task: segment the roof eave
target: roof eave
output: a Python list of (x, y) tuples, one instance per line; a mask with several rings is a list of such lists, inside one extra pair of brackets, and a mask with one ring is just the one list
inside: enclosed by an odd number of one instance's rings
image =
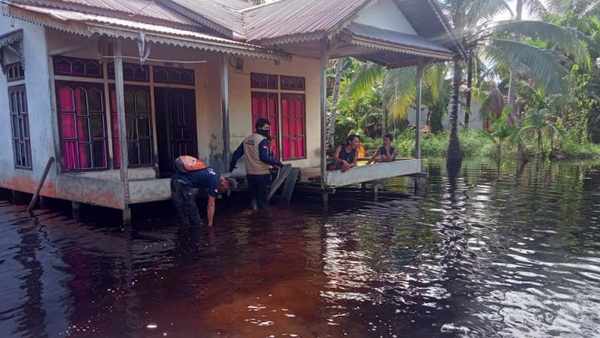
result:
[(115, 38), (122, 38), (136, 40), (140, 40), (143, 35), (145, 41), (150, 41), (155, 43), (171, 45), (232, 54), (253, 57), (275, 60), (287, 60), (291, 58), (289, 54), (252, 44), (234, 41), (225, 41), (221, 38), (207, 39), (201, 39), (176, 35), (172, 35), (123, 27), (91, 22), (69, 21), (62, 21), (51, 17), (45, 14), (37, 13), (26, 10), (10, 4), (5, 4), (3, 10), (4, 15), (13, 18), (70, 33), (89, 37), (96, 35), (104, 35)]

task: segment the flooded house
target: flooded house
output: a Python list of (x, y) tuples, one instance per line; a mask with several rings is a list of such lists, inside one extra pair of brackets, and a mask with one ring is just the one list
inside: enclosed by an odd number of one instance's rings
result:
[[(38, 190), (41, 196), (123, 210), (124, 221), (131, 218), (129, 205), (170, 199), (169, 179), (173, 171), (173, 159), (184, 153), (201, 158), (218, 171), (225, 172), (233, 150), (253, 129), (254, 121), (260, 117), (270, 118), (275, 154), (285, 163), (322, 176), (320, 187), (326, 197), (327, 189), (388, 177), (418, 173), (421, 169), (421, 159), (404, 159), (390, 163), (358, 167), (347, 173), (325, 171), (326, 156), (325, 149), (326, 127), (325, 69), (329, 60), (349, 56), (383, 65), (390, 68), (416, 66), (418, 75), (428, 63), (449, 61), (464, 54), (441, 10), (433, 0), (284, 0), (256, 6), (239, 0), (9, 0), (2, 2), (0, 21), (0, 105), (1, 109), (0, 188), (32, 194)], [(233, 175), (243, 175), (244, 167), (241, 161)]]

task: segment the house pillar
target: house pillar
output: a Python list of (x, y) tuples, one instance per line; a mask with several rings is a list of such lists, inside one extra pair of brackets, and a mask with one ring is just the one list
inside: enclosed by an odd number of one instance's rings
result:
[(231, 157), (230, 150), (230, 127), (229, 104), (229, 94), (228, 87), (229, 89), (228, 72), (228, 64), (227, 59), (228, 55), (224, 54), (221, 59), (221, 63), (222, 67), (221, 72), (221, 94), (222, 108), (223, 130), (223, 144), (224, 148), (223, 153), (224, 161), (223, 159), (224, 172), (228, 167), (228, 163)]
[(321, 154), (320, 162), (321, 182), (322, 198), (324, 203), (327, 203), (326, 180), (326, 132), (327, 122), (326, 99), (326, 91), (327, 87), (326, 76), (326, 70), (329, 57), (329, 41), (326, 35), (322, 40), (322, 44), (320, 60), (320, 101), (321, 123)]
[(423, 58), (421, 58), (417, 64), (416, 89), (416, 107), (415, 112), (416, 110), (415, 125), (415, 158), (419, 160), (421, 156), (420, 141), (420, 112), (422, 101), (422, 81), (424, 65)]
[(125, 113), (124, 94), (123, 64), (122, 57), (122, 48), (120, 40), (116, 40), (114, 48), (115, 87), (116, 91), (116, 100), (119, 135), (120, 161), (120, 174), (123, 190), (123, 199), (124, 203), (123, 218), (123, 223), (129, 223), (131, 220), (131, 212), (129, 208), (130, 200), (130, 194), (128, 170), (129, 161), (128, 160), (128, 145)]

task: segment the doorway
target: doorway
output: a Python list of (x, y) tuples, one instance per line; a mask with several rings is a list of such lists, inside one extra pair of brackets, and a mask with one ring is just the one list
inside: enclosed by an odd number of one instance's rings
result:
[(166, 178), (171, 177), (174, 172), (173, 162), (175, 158), (181, 155), (187, 155), (198, 157), (198, 151), (195, 104), (195, 93), (193, 89), (161, 88), (155, 88), (156, 118), (159, 174), (160, 178)]

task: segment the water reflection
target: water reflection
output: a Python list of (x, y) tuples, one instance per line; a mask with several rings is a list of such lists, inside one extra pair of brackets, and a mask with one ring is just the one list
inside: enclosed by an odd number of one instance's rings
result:
[(600, 336), (600, 236), (598, 231), (600, 215), (600, 167), (582, 163), (531, 163), (521, 168), (509, 163), (465, 163), (454, 171), (447, 170), (443, 162), (429, 161), (427, 184), (418, 196), (412, 196), (412, 179), (397, 179), (386, 182), (388, 191), (375, 202), (356, 191), (338, 192), (324, 208), (313, 195), (295, 196), (294, 204), (248, 215), (242, 211), (245, 202), (234, 200), (218, 212), (218, 225), (211, 229), (181, 228), (173, 215), (153, 216), (124, 228), (109, 220), (77, 222), (55, 211), (36, 211), (36, 219), (29, 218), (24, 207), (0, 201), (0, 298), (0, 331), (10, 336), (135, 337), (189, 337), (348, 336), (352, 337), (453, 336), (485, 337), (504, 336)]

